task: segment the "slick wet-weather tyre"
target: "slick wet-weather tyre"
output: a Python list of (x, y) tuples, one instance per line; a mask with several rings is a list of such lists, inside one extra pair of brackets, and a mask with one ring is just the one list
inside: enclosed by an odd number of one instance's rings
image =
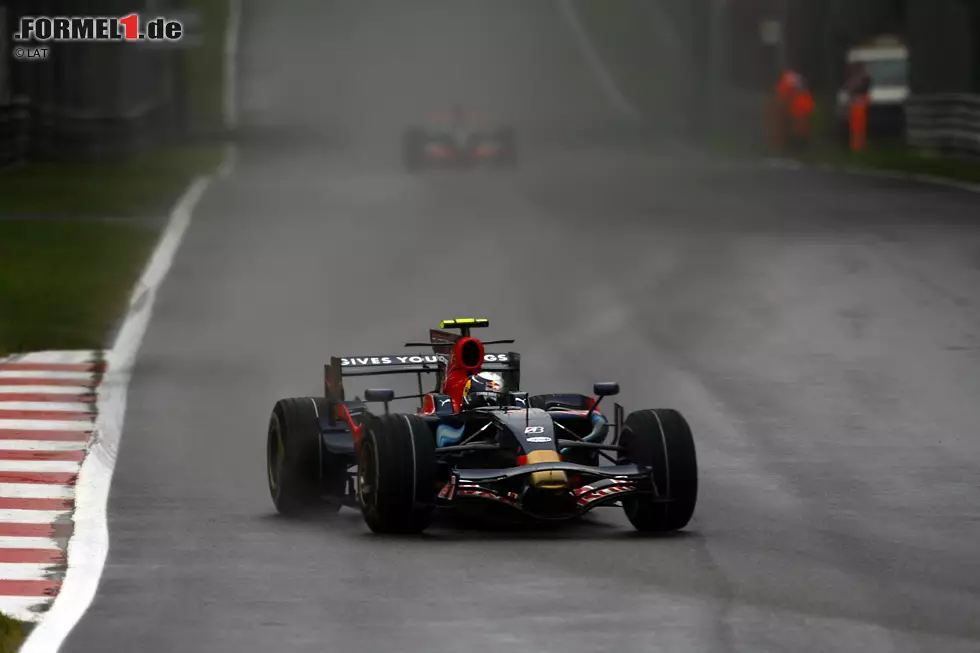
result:
[(371, 417), (365, 422), (358, 454), (358, 494), (364, 520), (373, 532), (385, 534), (404, 534), (421, 532), (429, 525), (436, 500), (436, 466), (435, 443), (430, 429), (424, 420), (414, 415), (391, 414)]
[(698, 493), (698, 472), (696, 452), (692, 433), (687, 421), (678, 411), (670, 409), (647, 409), (633, 412), (626, 417), (619, 444), (625, 448), (627, 458), (637, 464), (651, 467), (659, 498), (646, 495), (624, 497), (623, 505), (626, 516), (637, 530), (648, 532), (666, 532), (680, 530), (688, 524), (695, 509)]
[[(301, 516), (317, 510), (338, 511), (341, 502), (321, 500), (321, 469), (330, 467), (323, 464), (318, 421), (318, 412), (326, 407), (323, 399), (304, 397), (283, 399), (276, 403), (269, 422), (267, 444), (267, 476), (271, 497), (278, 511), (286, 516)], [(339, 479), (325, 479), (328, 483)]]

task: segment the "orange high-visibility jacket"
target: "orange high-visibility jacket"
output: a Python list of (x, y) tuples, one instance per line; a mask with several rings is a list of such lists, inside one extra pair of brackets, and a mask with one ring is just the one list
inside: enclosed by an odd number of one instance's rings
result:
[(794, 94), (790, 104), (790, 114), (794, 121), (796, 127), (797, 133), (804, 134), (808, 134), (810, 130), (810, 119), (815, 109), (815, 102), (813, 96), (807, 88), (801, 88)]
[(789, 102), (792, 98), (793, 94), (802, 86), (802, 79), (800, 75), (794, 71), (790, 70), (785, 70), (780, 77), (776, 87), (777, 99), (782, 102)]

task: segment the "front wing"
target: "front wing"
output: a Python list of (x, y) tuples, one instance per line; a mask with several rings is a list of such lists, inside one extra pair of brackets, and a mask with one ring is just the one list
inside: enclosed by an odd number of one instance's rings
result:
[[(617, 501), (628, 495), (645, 494), (650, 495), (650, 501), (657, 501), (657, 490), (652, 480), (651, 469), (633, 464), (596, 467), (572, 463), (557, 462), (553, 463), (539, 463), (504, 469), (456, 469), (438, 494), (438, 505), (449, 507), (470, 500), (481, 500), (503, 504), (538, 519), (566, 519), (586, 513), (596, 507)], [(579, 477), (583, 482), (564, 491), (567, 508), (552, 514), (543, 513), (538, 509), (526, 503), (527, 495), (515, 490), (513, 482), (540, 471), (564, 471), (571, 477)]]

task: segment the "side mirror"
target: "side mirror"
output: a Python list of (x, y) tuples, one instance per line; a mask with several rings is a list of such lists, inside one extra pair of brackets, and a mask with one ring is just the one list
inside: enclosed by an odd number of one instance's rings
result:
[(385, 414), (389, 414), (389, 404), (394, 398), (394, 391), (389, 389), (367, 389), (365, 392), (365, 401), (372, 402), (384, 402)]
[(620, 390), (618, 382), (599, 382), (593, 384), (593, 390), (598, 399), (589, 410), (587, 414), (591, 418), (593, 413), (595, 412), (599, 404), (604, 397), (618, 395)]
[(365, 401), (372, 402), (379, 402), (388, 403), (394, 399), (394, 391), (389, 389), (367, 389), (365, 392)]
[(619, 394), (620, 390), (618, 382), (599, 382), (594, 384), (593, 389), (594, 394), (598, 397), (614, 396)]

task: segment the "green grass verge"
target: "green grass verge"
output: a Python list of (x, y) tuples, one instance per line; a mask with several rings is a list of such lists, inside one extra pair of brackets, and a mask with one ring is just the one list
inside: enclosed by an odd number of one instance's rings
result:
[(68, 164), (37, 164), (0, 173), (0, 215), (23, 215), (40, 214), (56, 216), (130, 217), (165, 213), (194, 176), (212, 172), (221, 160), (222, 150), (212, 145), (177, 148), (166, 148), (144, 154), (123, 163), (76, 165)]
[(16, 352), (49, 349), (102, 349), (117, 316), (123, 313), (130, 293), (158, 235), (155, 230), (133, 224), (72, 220), (9, 219), (0, 221), (0, 355)]
[(32, 625), (0, 614), (0, 653), (16, 653), (24, 642), (31, 629)]

